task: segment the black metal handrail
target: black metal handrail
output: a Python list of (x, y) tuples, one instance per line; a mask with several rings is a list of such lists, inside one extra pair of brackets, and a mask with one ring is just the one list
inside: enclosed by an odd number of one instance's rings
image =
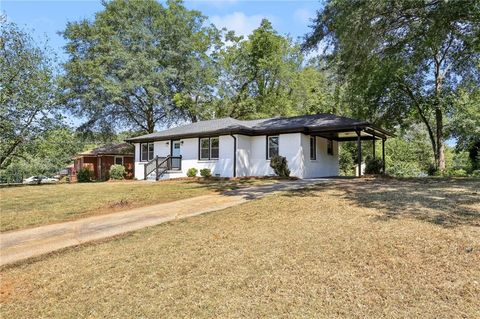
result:
[(162, 161), (167, 158), (165, 157), (161, 157), (155, 156), (155, 157), (144, 165), (144, 179), (147, 179), (147, 176), (157, 169), (158, 163), (160, 159)]
[(155, 171), (156, 180), (158, 181), (159, 179), (166, 171), (174, 169), (181, 170), (181, 163), (182, 155), (178, 156), (173, 156), (161, 157), (157, 156), (149, 162), (145, 164), (144, 169), (144, 179), (146, 180), (151, 173)]

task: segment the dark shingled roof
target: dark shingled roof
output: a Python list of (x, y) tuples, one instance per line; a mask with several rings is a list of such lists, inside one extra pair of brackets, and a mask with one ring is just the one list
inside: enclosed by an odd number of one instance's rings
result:
[(134, 148), (131, 144), (127, 143), (122, 143), (118, 144), (107, 144), (88, 151), (77, 154), (80, 156), (86, 156), (109, 155), (134, 155)]
[(235, 134), (256, 135), (273, 134), (295, 132), (324, 132), (343, 129), (350, 130), (367, 128), (371, 128), (386, 135), (393, 135), (379, 128), (374, 128), (370, 123), (345, 117), (328, 114), (317, 114), (315, 115), (309, 115), (279, 118), (281, 117), (252, 120), (237, 120), (230, 117), (197, 122), (154, 133), (149, 134), (127, 139), (128, 142), (136, 142), (173, 139), (205, 136), (223, 134)]

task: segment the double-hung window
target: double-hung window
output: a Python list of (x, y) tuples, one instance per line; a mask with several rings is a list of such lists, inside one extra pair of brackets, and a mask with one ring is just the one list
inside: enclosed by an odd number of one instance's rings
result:
[(200, 138), (199, 143), (199, 159), (201, 160), (205, 160), (218, 159), (219, 157), (219, 137), (211, 137), (209, 138)]
[(333, 140), (329, 140), (331, 139), (327, 140), (327, 154), (332, 155), (333, 155)]
[(310, 136), (310, 160), (316, 160), (316, 140), (315, 136)]
[(210, 138), (210, 159), (218, 159), (219, 157), (219, 138), (217, 137), (212, 137), (214, 138)]
[(210, 148), (209, 144), (210, 146), (209, 138), (201, 138), (200, 141), (200, 154), (199, 158), (202, 159), (209, 159)]
[(153, 159), (154, 157), (154, 143), (141, 143), (140, 146), (140, 161), (149, 161)]
[(267, 159), (271, 159), (274, 156), (279, 155), (279, 137), (277, 136), (268, 136), (267, 139)]

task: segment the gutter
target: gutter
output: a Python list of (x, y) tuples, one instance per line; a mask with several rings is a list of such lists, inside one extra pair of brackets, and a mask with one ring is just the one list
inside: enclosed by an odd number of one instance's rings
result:
[(232, 134), (229, 135), (234, 139), (234, 141), (233, 162), (233, 177), (236, 177), (236, 171), (237, 153), (237, 137)]

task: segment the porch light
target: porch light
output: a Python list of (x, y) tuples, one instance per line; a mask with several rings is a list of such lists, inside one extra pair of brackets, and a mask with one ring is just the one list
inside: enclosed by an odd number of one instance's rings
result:
[(166, 145), (169, 145), (169, 141), (168, 142), (167, 140)]

